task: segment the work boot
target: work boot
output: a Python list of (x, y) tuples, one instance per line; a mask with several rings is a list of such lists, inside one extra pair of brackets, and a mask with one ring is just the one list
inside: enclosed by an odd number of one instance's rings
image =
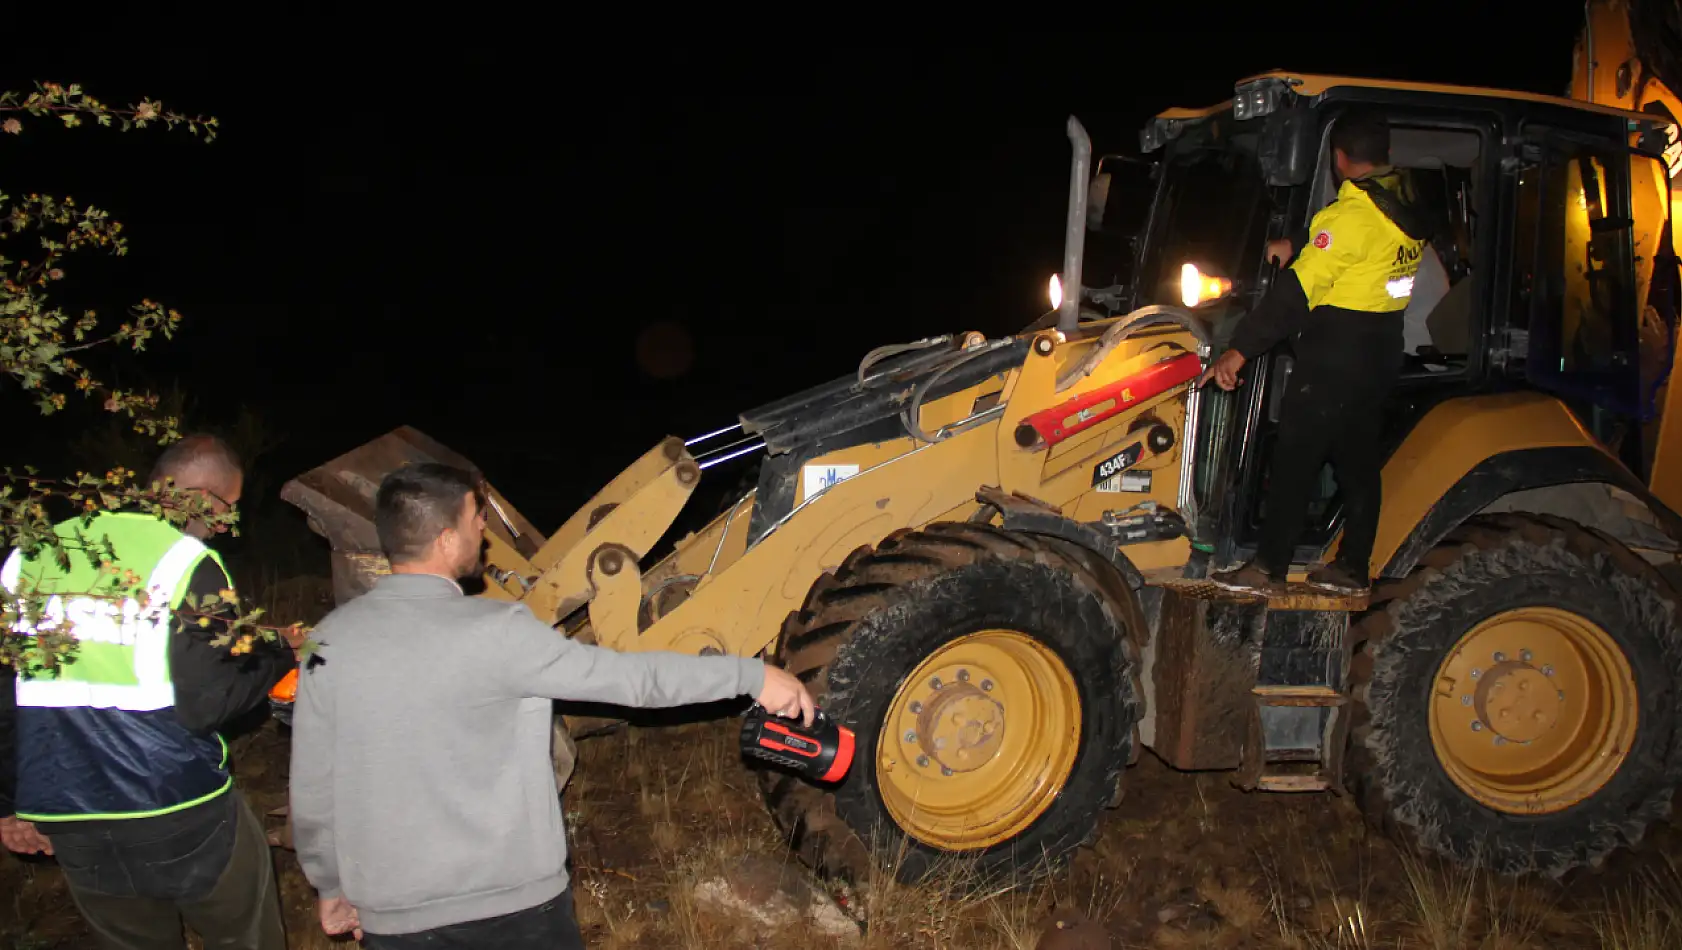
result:
[(1353, 571), (1338, 563), (1333, 563), (1316, 569), (1307, 575), (1306, 584), (1319, 590), (1346, 595), (1362, 595), (1370, 592), (1370, 581), (1363, 576), (1364, 572)]
[(1209, 580), (1222, 589), (1234, 592), (1264, 594), (1275, 591), (1284, 585), (1283, 575), (1274, 575), (1252, 562), (1230, 571), (1218, 572), (1209, 575)]

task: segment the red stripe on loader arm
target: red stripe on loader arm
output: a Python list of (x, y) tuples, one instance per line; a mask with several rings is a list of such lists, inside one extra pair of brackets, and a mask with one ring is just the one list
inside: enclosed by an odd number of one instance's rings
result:
[(1195, 353), (1187, 353), (1161, 361), (1140, 372), (1026, 417), (1025, 423), (1033, 428), (1048, 446), (1056, 444), (1092, 426), (1184, 383), (1195, 379), (1202, 373), (1202, 362)]

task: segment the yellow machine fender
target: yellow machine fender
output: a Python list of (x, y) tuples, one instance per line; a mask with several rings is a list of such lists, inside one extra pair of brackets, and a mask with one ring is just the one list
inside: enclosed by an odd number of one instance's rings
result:
[(1639, 498), (1672, 541), (1682, 540), (1682, 519), (1651, 494), (1640, 480), (1598, 442), (1561, 402), (1544, 394), (1525, 392), (1461, 397), (1437, 405), (1416, 425), (1388, 462), (1383, 473), (1384, 497), (1377, 540), (1371, 562), (1378, 577), (1404, 578), (1422, 556), (1459, 524), (1508, 494), (1540, 488), (1585, 483), (1605, 483)]

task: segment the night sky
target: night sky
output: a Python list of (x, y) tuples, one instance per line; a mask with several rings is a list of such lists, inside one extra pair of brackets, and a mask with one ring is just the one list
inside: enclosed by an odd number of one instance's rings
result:
[[(228, 424), (243, 405), (285, 440), (263, 459), (247, 509), (270, 507), (282, 481), (405, 422), (469, 456), (542, 530), (550, 530), (615, 473), (665, 435), (691, 436), (733, 422), (737, 412), (852, 370), (870, 347), (951, 331), (1015, 332), (1045, 311), (1045, 279), (1060, 267), (1069, 157), (1064, 121), (1076, 113), (1099, 152), (1137, 150), (1137, 130), (1153, 112), (1227, 98), (1236, 79), (1271, 67), (1565, 92), (1581, 4), (1526, 4), (1527, 35), (1456, 27), (1450, 18), (1422, 44), (1405, 18), (1343, 34), (1182, 31), (1012, 35), (991, 40), (882, 30), (900, 42), (742, 45), (577, 32), (521, 49), (512, 24), (486, 42), (416, 29), (412, 42), (279, 25), (206, 47), (137, 40), (124, 55), (5, 65), (3, 88), (29, 88), (33, 79), (78, 83), (113, 105), (159, 97), (169, 108), (218, 116), (222, 134), (208, 147), (181, 133), (66, 130), (26, 117), (25, 135), (0, 137), (0, 191), (48, 191), (104, 206), (125, 224), (134, 250), (123, 260), (70, 263), (65, 298), (112, 315), (146, 294), (185, 313), (184, 333), (138, 363), (158, 387), (179, 379), (207, 424)], [(6, 460), (54, 470), (73, 414), (44, 421), (10, 388), (1, 399), (29, 457)], [(1087, 258), (1087, 284), (1104, 283), (1105, 261)], [(739, 473), (722, 466), (708, 480), (733, 484)]]

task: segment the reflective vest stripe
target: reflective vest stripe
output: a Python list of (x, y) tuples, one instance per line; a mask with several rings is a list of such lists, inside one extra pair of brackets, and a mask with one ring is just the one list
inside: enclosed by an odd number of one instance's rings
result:
[(21, 576), (22, 556), (20, 549), (14, 548), (0, 570), (0, 585), (8, 592), (15, 594)]
[(78, 707), (109, 708), (139, 712), (150, 711), (174, 706), (174, 685), (168, 682), (137, 685), (116, 685), (52, 679), (24, 679), (17, 683), (16, 704), (21, 707)]
[(188, 572), (206, 551), (205, 544), (189, 536), (183, 536), (165, 554), (148, 578), (148, 587), (171, 598), (168, 603), (172, 608), (178, 606), (186, 593), (184, 583)]
[[(68, 617), (78, 641), (116, 643), (132, 647), (133, 684), (90, 682), (80, 679), (19, 677), (16, 684), (16, 705), (28, 707), (93, 707), (143, 712), (172, 707), (176, 698), (169, 674), (168, 653), (171, 609), (185, 597), (185, 581), (190, 570), (197, 565), (208, 548), (195, 538), (184, 536), (172, 544), (146, 578), (151, 604), (143, 610), (135, 600), (127, 599), (120, 605), (90, 597), (50, 598), (39, 625), (51, 628)], [(15, 596), (21, 572), (12, 565), (22, 562), (16, 549), (0, 572), (0, 581)], [(20, 622), (19, 633), (32, 633)]]

